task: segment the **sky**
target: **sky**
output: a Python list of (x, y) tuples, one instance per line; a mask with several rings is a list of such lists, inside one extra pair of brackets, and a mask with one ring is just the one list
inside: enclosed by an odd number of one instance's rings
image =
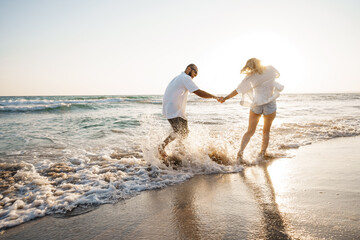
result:
[(200, 89), (216, 94), (226, 94), (234, 90), (244, 77), (239, 72), (249, 58), (255, 57), (277, 68), (281, 75), (278, 81), (285, 85), (284, 93), (315, 93), (360, 92), (359, 70), (358, 66), (360, 53), (360, 1), (356, 0), (250, 0), (181, 0), (96, 0), (0, 0), (0, 96), (55, 95), (126, 95), (163, 94), (168, 83), (185, 69), (188, 64), (193, 63), (199, 67), (199, 75), (193, 79)]

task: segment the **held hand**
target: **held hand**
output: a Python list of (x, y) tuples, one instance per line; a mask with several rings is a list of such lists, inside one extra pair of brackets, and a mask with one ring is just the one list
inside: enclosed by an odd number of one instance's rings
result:
[(217, 100), (218, 102), (223, 103), (225, 102), (225, 98), (223, 97), (218, 97)]

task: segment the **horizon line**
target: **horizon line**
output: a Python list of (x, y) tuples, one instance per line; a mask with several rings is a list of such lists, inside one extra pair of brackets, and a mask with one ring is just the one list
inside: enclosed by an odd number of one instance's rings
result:
[[(164, 95), (162, 94), (68, 94), (60, 95), (54, 94), (56, 95), (0, 95), (0, 97), (54, 97), (59, 96), (57, 97), (76, 96), (149, 96)], [(344, 91), (342, 92), (308, 92), (296, 93), (292, 92), (286, 93), (282, 93), (282, 95), (286, 95), (287, 94), (291, 95), (300, 94), (306, 95), (307, 93), (308, 95), (315, 94), (360, 94), (360, 91), (356, 92), (350, 92)], [(227, 95), (227, 93), (222, 93), (220, 94), (213, 94), (216, 95)]]

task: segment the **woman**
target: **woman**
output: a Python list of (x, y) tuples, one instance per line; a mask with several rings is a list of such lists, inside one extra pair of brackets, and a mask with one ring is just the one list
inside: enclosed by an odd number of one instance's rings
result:
[(279, 93), (285, 87), (274, 80), (280, 76), (278, 71), (272, 66), (263, 66), (260, 60), (255, 58), (250, 58), (240, 72), (246, 74), (245, 78), (242, 81), (237, 88), (222, 100), (222, 103), (240, 93), (242, 94), (241, 105), (250, 107), (248, 131), (243, 136), (240, 149), (237, 155), (237, 161), (240, 163), (244, 163), (243, 156), (243, 152), (254, 133), (261, 116), (264, 115), (264, 122), (262, 143), (259, 157), (263, 158), (269, 143), (270, 129), (273, 121), (276, 115), (276, 98), (279, 97)]

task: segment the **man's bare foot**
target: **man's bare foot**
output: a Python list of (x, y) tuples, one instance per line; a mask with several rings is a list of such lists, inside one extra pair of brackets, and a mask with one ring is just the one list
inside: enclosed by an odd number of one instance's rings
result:
[(168, 156), (165, 151), (164, 148), (163, 144), (158, 146), (158, 150), (161, 160), (163, 160), (165, 162)]

